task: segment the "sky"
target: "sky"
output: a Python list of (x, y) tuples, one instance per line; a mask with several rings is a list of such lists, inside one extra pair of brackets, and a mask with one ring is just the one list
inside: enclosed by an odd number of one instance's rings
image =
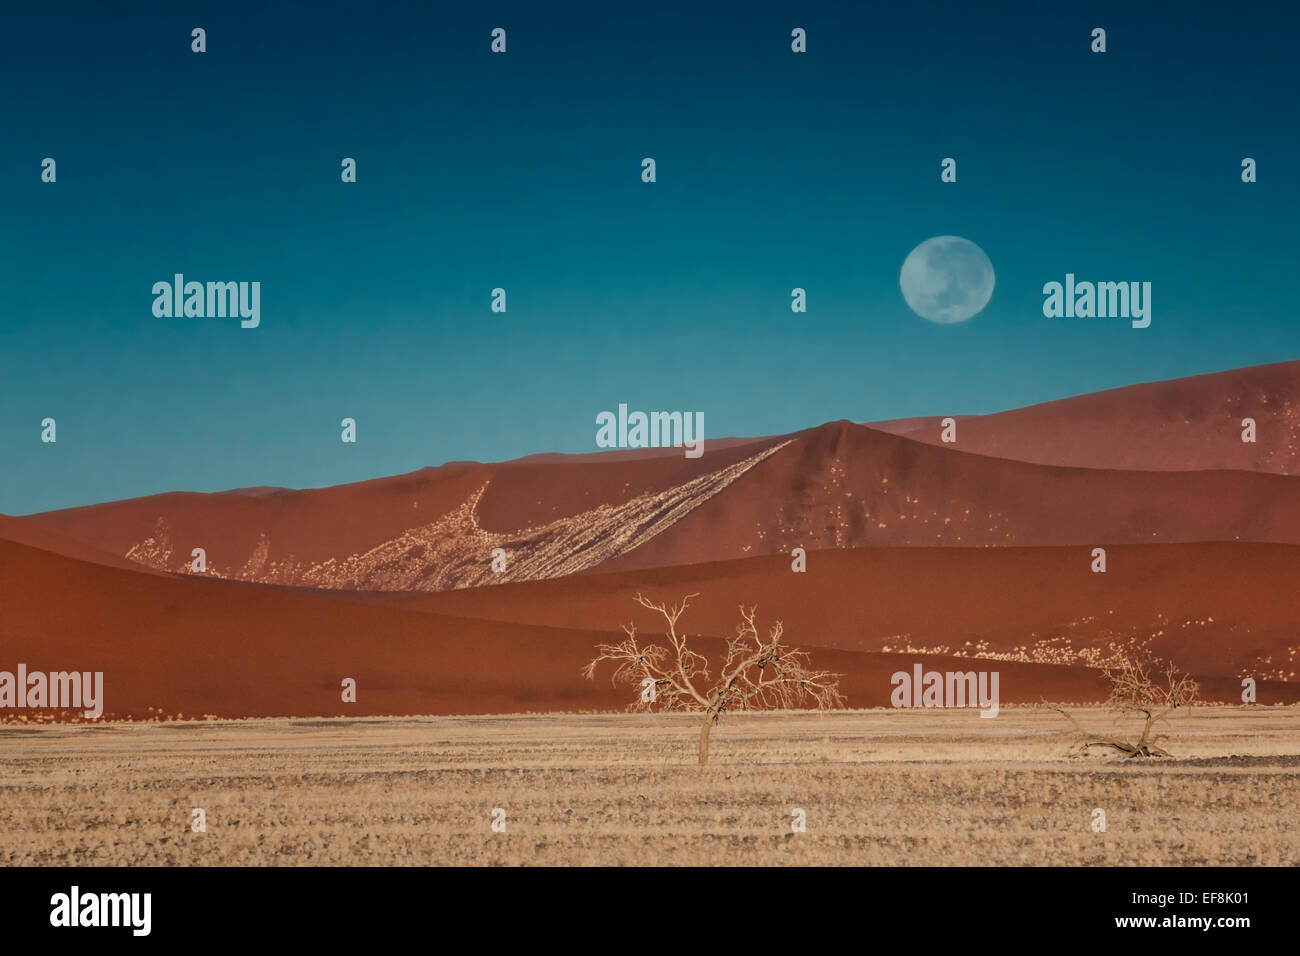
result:
[[(830, 421), (991, 412), (1122, 385), (1300, 358), (1300, 325), (1293, 311), (1300, 189), (1295, 18), (1278, 18), (1279, 4), (652, 3), (144, 4), (4, 4), (0, 27), (0, 512), (20, 514), (173, 490), (328, 486), (459, 460), (499, 461), (537, 452), (595, 452), (596, 415), (616, 408), (702, 412), (708, 437), (780, 434)], [(898, 287), (901, 263), (919, 242), (944, 234), (965, 237), (985, 251), (997, 275), (989, 305), (966, 322), (935, 324), (910, 311)], [(1151, 282), (1152, 324), (1043, 316), (1043, 285), (1070, 272), (1082, 280)], [(154, 316), (152, 286), (178, 273), (190, 280), (260, 282), (260, 326), (245, 330), (236, 319)], [(1257, 160), (1258, 182), (1241, 182), (1242, 158)], [(357, 442), (340, 441), (342, 418), (356, 419)], [(1107, 52), (1091, 53), (1093, 28), (1106, 28)], [(793, 28), (807, 30), (807, 53), (791, 52)], [(356, 183), (341, 182), (342, 158), (357, 160)], [(191, 52), (192, 28), (206, 29), (207, 52)], [(40, 441), (44, 418), (57, 420), (57, 443)], [(506, 29), (506, 53), (490, 52), (494, 27)], [(506, 313), (490, 311), (492, 289), (506, 289)], [(57, 182), (41, 182), (43, 158), (56, 159)], [(791, 312), (793, 288), (806, 289), (807, 312)], [(945, 157), (956, 159), (957, 182), (940, 182)], [(656, 182), (641, 181), (644, 157), (656, 159)]]

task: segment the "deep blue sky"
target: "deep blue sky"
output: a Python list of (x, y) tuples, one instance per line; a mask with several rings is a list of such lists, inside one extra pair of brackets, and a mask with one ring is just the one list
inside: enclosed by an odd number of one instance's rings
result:
[[(1300, 325), (1294, 311), (1300, 182), (1295, 19), (1282, 4), (740, 4), (654, 3), (111, 5), (112, 10), (6, 3), (0, 32), (0, 512), (22, 513), (169, 490), (337, 484), (460, 459), (499, 460), (541, 451), (594, 451), (596, 413), (618, 407), (703, 411), (706, 437), (781, 433), (831, 420), (987, 412), (1114, 386), (1300, 357)], [(908, 311), (897, 288), (900, 264), (916, 243), (947, 233), (978, 242), (997, 268), (997, 288), (987, 310), (960, 326), (934, 326)], [(1139, 332), (1123, 321), (1044, 319), (1041, 286), (1070, 270), (1083, 279), (1152, 281), (1153, 325)], [(261, 281), (262, 327), (243, 331), (235, 320), (154, 318), (150, 287), (180, 271), (192, 279)], [(339, 442), (342, 417), (358, 419), (359, 444)], [(1241, 157), (1258, 159), (1259, 183), (1240, 183)], [(1109, 53), (1089, 53), (1092, 27), (1107, 28)], [(808, 314), (789, 311), (791, 287), (808, 289)], [(58, 445), (39, 442), (43, 417), (58, 419)], [(790, 53), (792, 27), (807, 28), (809, 53)], [(488, 52), (494, 26), (508, 29), (508, 53)], [(489, 312), (492, 287), (507, 288), (509, 312)], [(358, 183), (340, 183), (342, 157), (358, 159)], [(957, 158), (958, 183), (939, 182), (939, 161)], [(207, 29), (208, 53), (189, 52), (193, 26)], [(640, 182), (642, 157), (658, 160), (658, 183)], [(57, 159), (58, 183), (39, 181), (44, 156)]]

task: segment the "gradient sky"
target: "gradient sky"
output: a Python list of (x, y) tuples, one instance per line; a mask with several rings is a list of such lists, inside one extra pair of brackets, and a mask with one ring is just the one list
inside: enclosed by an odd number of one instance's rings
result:
[[(165, 491), (338, 484), (456, 460), (595, 450), (595, 415), (608, 408), (703, 411), (706, 436), (779, 434), (831, 420), (989, 412), (1104, 388), (1300, 357), (1300, 325), (1294, 312), (1300, 183), (1295, 20), (1271, 13), (1279, 4), (1026, 4), (652, 3), (107, 4), (111, 9), (5, 4), (0, 34), (0, 512), (24, 513)], [(898, 291), (898, 269), (915, 244), (948, 233), (976, 241), (998, 270), (990, 306), (965, 324), (938, 327), (910, 312)], [(1044, 319), (1041, 286), (1070, 270), (1082, 279), (1152, 281), (1153, 325), (1136, 331), (1123, 319)], [(153, 317), (151, 285), (178, 272), (190, 279), (262, 282), (262, 327), (243, 331), (236, 320)], [(1240, 182), (1241, 157), (1258, 159), (1259, 183)], [(1089, 52), (1092, 27), (1107, 28), (1109, 53)], [(491, 55), (489, 31), (508, 29), (508, 53)], [(940, 183), (940, 159), (957, 158), (958, 183)], [(58, 419), (58, 444), (39, 442), (43, 417)], [(358, 183), (340, 183), (342, 157), (358, 159)], [(339, 441), (342, 417), (358, 420), (358, 444)], [(507, 289), (508, 313), (489, 312), (490, 289)], [(792, 27), (808, 30), (808, 53), (790, 53)], [(808, 290), (808, 313), (789, 311), (792, 287)], [(190, 53), (192, 27), (207, 29), (208, 53)], [(57, 159), (58, 183), (39, 181), (44, 156)], [(658, 160), (658, 183), (640, 182), (644, 156)]]

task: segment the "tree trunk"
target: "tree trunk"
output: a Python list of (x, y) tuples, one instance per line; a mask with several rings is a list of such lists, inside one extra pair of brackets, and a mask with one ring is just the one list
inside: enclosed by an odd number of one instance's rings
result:
[(1141, 738), (1138, 745), (1140, 747), (1144, 747), (1148, 744), (1151, 731), (1153, 724), (1160, 717), (1149, 714), (1147, 714)]
[(716, 712), (711, 708), (706, 711), (704, 723), (701, 730), (699, 745), (699, 764), (701, 767), (707, 765), (708, 755), (709, 736), (714, 722), (716, 718)]

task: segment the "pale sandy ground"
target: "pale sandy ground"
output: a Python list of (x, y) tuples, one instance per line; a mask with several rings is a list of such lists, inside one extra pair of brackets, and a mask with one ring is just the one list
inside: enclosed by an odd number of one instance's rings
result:
[[(589, 715), (240, 721), (64, 726), (0, 725), (0, 864), (786, 864), (1129, 865), (1300, 864), (1300, 708), (1196, 708), (1168, 722), (1170, 759), (1140, 763), (1064, 756), (1071, 734), (1060, 716), (1012, 708), (990, 720), (969, 711), (871, 711), (727, 716), (712, 737), (712, 764), (702, 772), (694, 763), (698, 721), (691, 715)], [(1107, 712), (1079, 708), (1080, 721), (1101, 728), (1118, 726)], [(191, 832), (191, 809), (206, 809), (207, 833)], [(806, 811), (807, 831), (791, 831), (793, 809)], [(505, 809), (505, 833), (491, 830), (492, 809)], [(1106, 833), (1091, 830), (1095, 807), (1106, 811)]]

